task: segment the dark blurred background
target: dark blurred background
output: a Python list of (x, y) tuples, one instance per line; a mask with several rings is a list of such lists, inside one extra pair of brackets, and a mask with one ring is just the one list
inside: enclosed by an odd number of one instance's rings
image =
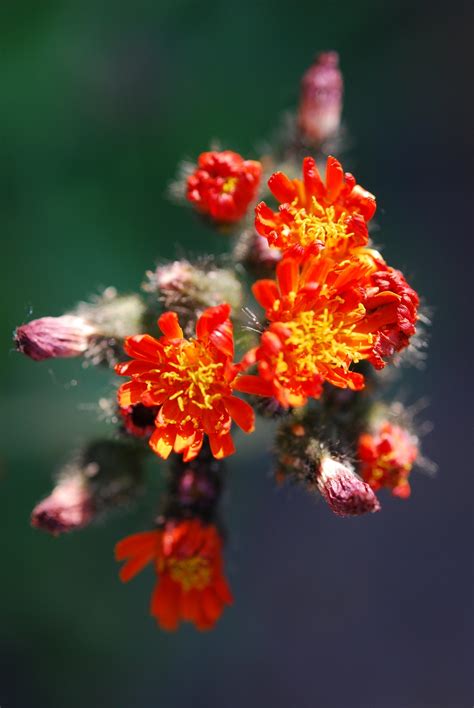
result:
[[(466, 342), (472, 328), (472, 297), (466, 287), (472, 230), (472, 63), (473, 19), (472, 3), (427, 1), (291, 2), (280, 0), (226, 2), (29, 0), (1, 3), (0, 226), (2, 237), (0, 498), (2, 506), (2, 575), (0, 595), (0, 704), (2, 708), (155, 708), (261, 708), (464, 708), (474, 703), (471, 684), (473, 627), (471, 557), (472, 444), (471, 361)], [(163, 195), (180, 159), (195, 156), (215, 138), (248, 156), (297, 98), (299, 78), (319, 49), (338, 49), (346, 82), (345, 118), (353, 138), (344, 162), (378, 198), (380, 235), (388, 261), (404, 270), (435, 310), (430, 355), (426, 371), (406, 374), (403, 387), (408, 403), (427, 395), (432, 403), (425, 413), (436, 429), (424, 442), (424, 453), (440, 465), (436, 479), (414, 473), (412, 500), (405, 502), (385, 496), (381, 515), (342, 521), (301, 491), (274, 491), (266, 438), (255, 436), (230, 462), (230, 488), (224, 507), (230, 535), (226, 564), (237, 601), (211, 634), (199, 634), (187, 626), (174, 636), (159, 632), (147, 612), (153, 572), (149, 571), (124, 588), (119, 581), (111, 548), (122, 535), (148, 527), (156, 501), (150, 494), (136, 509), (77, 535), (56, 540), (29, 528), (29, 510), (48, 491), (50, 476), (80, 442), (108, 430), (93, 412), (94, 401), (109, 390), (110, 374), (82, 369), (77, 361), (33, 363), (10, 351), (13, 327), (32, 317), (58, 314), (110, 283), (124, 291), (135, 288), (156, 258), (226, 247)], [(159, 462), (149, 475), (158, 479)]]

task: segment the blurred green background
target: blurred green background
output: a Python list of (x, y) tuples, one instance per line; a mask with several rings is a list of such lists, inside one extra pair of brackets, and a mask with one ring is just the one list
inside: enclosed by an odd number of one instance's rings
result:
[[(471, 704), (469, 644), (473, 629), (469, 564), (471, 467), (468, 333), (472, 320), (472, 302), (462, 292), (472, 228), (470, 213), (472, 138), (470, 107), (473, 14), (471, 3), (348, 1), (189, 2), (27, 0), (0, 5), (0, 184), (2, 249), (0, 498), (2, 505), (2, 576), (0, 601), (0, 704), (2, 708), (246, 707), (311, 708), (463, 708)], [(352, 137), (344, 162), (379, 199), (379, 240), (390, 263), (403, 269), (436, 312), (427, 371), (405, 375), (404, 397), (410, 403), (428, 394), (436, 433), (425, 440), (425, 453), (441, 465), (435, 480), (416, 475), (410, 502), (383, 498), (384, 512), (371, 519), (339, 520), (300, 491), (274, 492), (266, 438), (256, 436), (230, 461), (230, 489), (224, 505), (230, 538), (226, 564), (237, 601), (212, 634), (200, 635), (186, 625), (176, 636), (158, 632), (147, 613), (153, 573), (145, 573), (129, 586), (120, 585), (111, 549), (118, 538), (148, 526), (156, 501), (152, 492), (131, 513), (67, 538), (53, 539), (29, 528), (29, 510), (48, 491), (50, 476), (82, 440), (110, 430), (95, 417), (94, 402), (107, 392), (112, 377), (68, 361), (33, 363), (11, 351), (13, 327), (33, 317), (58, 314), (107, 285), (134, 290), (157, 258), (224, 249), (227, 245), (163, 196), (181, 158), (194, 157), (214, 139), (249, 156), (297, 98), (299, 78), (319, 49), (338, 49), (346, 81), (345, 116)], [(157, 490), (159, 462), (149, 470), (152, 489)]]

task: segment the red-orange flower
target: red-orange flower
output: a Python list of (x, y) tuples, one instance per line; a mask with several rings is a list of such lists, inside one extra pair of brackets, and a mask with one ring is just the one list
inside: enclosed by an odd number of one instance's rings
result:
[(250, 204), (256, 197), (260, 183), (262, 167), (259, 161), (245, 160), (237, 153), (228, 150), (220, 152), (212, 151), (203, 153), (199, 156), (197, 170), (187, 179), (187, 198), (196, 208), (200, 212), (211, 217), (215, 222), (230, 223), (239, 221), (245, 214)]
[[(323, 380), (342, 388), (362, 389), (364, 385), (364, 376), (351, 370), (351, 365), (365, 359), (376, 360), (378, 366), (385, 365), (377, 348), (383, 328), (389, 328), (397, 322), (400, 295), (391, 291), (376, 292), (371, 300), (366, 293), (371, 281), (371, 277), (381, 265), (368, 252), (364, 258), (357, 257), (339, 264), (324, 255), (315, 258), (300, 267), (295, 259), (286, 258), (277, 266), (277, 280), (260, 280), (254, 284), (253, 291), (257, 300), (265, 309), (270, 325), (262, 335), (259, 346), (246, 356), (248, 362), (257, 364), (258, 376), (246, 375), (239, 377), (235, 386), (237, 390), (258, 395), (273, 396), (285, 407), (303, 405), (308, 397), (319, 397)], [(367, 301), (372, 309), (368, 312)]]
[(375, 490), (385, 487), (389, 488), (396, 497), (407, 498), (411, 492), (408, 478), (414, 463), (418, 455), (418, 439), (406, 429), (383, 420), (371, 433), (363, 433), (359, 439), (357, 452), (360, 462), (360, 473), (364, 480)]
[(214, 525), (205, 525), (200, 521), (196, 519), (178, 522), (168, 521), (163, 529), (135, 534), (124, 539), (117, 544), (115, 550), (116, 560), (126, 561), (120, 572), (120, 578), (125, 582), (131, 579), (152, 561), (159, 579), (153, 593), (151, 603), (151, 615), (155, 617), (163, 629), (175, 631), (181, 620), (191, 622), (200, 630), (207, 630), (213, 627), (223, 612), (225, 605), (231, 605), (233, 600), (230, 589), (223, 573), (222, 542), (218, 532)]
[(379, 269), (371, 275), (369, 285), (365, 290), (364, 305), (367, 311), (367, 319), (371, 322), (371, 326), (378, 328), (373, 353), (370, 359), (375, 368), (380, 369), (385, 365), (384, 359), (392, 357), (395, 352), (399, 352), (408, 346), (410, 339), (415, 333), (418, 314), (419, 297), (415, 290), (409, 286), (401, 272), (378, 262)]
[(368, 242), (368, 234), (366, 222), (371, 219), (376, 209), (375, 197), (357, 184), (354, 177), (349, 173), (344, 173), (341, 164), (333, 157), (328, 157), (326, 171), (326, 184), (322, 179), (314, 159), (307, 156), (303, 161), (303, 180), (291, 179), (282, 172), (274, 173), (270, 178), (268, 184), (273, 194), (280, 203), (279, 211), (275, 212), (264, 201), (257, 204), (255, 225), (258, 232), (267, 239), (270, 245), (280, 249), (287, 255), (298, 256), (311, 255), (324, 248), (330, 256), (339, 260), (344, 258), (356, 249), (366, 246)]
[(172, 450), (182, 454), (185, 461), (195, 458), (202, 447), (204, 435), (208, 435), (212, 453), (217, 459), (232, 454), (235, 450), (230, 432), (232, 420), (247, 433), (254, 430), (254, 414), (252, 408), (244, 401), (232, 395), (232, 387), (240, 368), (232, 362), (234, 352), (232, 324), (229, 319), (230, 307), (225, 304), (205, 310), (197, 322), (195, 339), (185, 339), (176, 314), (168, 311), (159, 318), (158, 324), (164, 336), (157, 339), (145, 334), (127, 338), (124, 345), (126, 353), (133, 357), (132, 361), (116, 365), (116, 371), (119, 375), (131, 377), (131, 381), (122, 385), (117, 393), (120, 407), (127, 407), (141, 402), (146, 406), (160, 406), (155, 421), (156, 428), (149, 441), (150, 446), (160, 456), (166, 459)]

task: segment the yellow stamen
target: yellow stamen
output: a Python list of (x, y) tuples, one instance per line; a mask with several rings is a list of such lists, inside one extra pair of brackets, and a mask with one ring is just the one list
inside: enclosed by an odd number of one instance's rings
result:
[(228, 177), (224, 183), (222, 187), (222, 192), (227, 193), (231, 193), (234, 191), (238, 181), (238, 178), (234, 176), (235, 177)]
[(180, 559), (176, 558), (171, 558), (168, 562), (169, 571), (172, 579), (181, 585), (184, 591), (188, 591), (192, 589), (202, 590), (210, 584), (211, 574), (211, 568), (208, 560), (200, 556)]

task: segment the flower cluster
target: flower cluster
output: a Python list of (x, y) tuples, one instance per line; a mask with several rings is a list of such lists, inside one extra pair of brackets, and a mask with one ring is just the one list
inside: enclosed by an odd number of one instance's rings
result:
[[(158, 579), (151, 600), (151, 614), (163, 629), (173, 630), (186, 620), (202, 631), (213, 627), (233, 598), (223, 568), (224, 528), (218, 512), (225, 476), (223, 459), (235, 452), (233, 427), (252, 434), (257, 414), (265, 432), (265, 418), (275, 418), (274, 450), (277, 482), (297, 481), (324, 500), (332, 512), (344, 518), (380, 511), (377, 493), (384, 486), (403, 499), (410, 495), (409, 475), (419, 454), (419, 438), (410, 426), (374, 416), (382, 396), (384, 378), (377, 372), (394, 363), (395, 355), (407, 349), (417, 329), (420, 299), (401, 272), (389, 265), (371, 243), (370, 229), (377, 201), (323, 146), (337, 137), (341, 120), (343, 81), (335, 52), (320, 54), (303, 79), (300, 105), (292, 129), (259, 160), (248, 159), (230, 150), (204, 151), (174, 186), (174, 191), (222, 235), (237, 235), (228, 257), (161, 262), (147, 272), (141, 294), (120, 295), (113, 289), (59, 317), (45, 317), (19, 326), (15, 334), (16, 349), (35, 361), (61, 357), (81, 357), (90, 365), (107, 365), (127, 380), (97, 406), (115, 427), (116, 438), (87, 444), (59, 474), (52, 493), (34, 508), (31, 524), (55, 535), (86, 527), (103, 513), (128, 504), (142, 490), (142, 461), (146, 453), (167, 461), (166, 487), (153, 529), (124, 538), (115, 548), (122, 581), (128, 581), (151, 563)], [(257, 202), (264, 165), (269, 177), (265, 201)], [(261, 313), (254, 311), (248, 284)]]

